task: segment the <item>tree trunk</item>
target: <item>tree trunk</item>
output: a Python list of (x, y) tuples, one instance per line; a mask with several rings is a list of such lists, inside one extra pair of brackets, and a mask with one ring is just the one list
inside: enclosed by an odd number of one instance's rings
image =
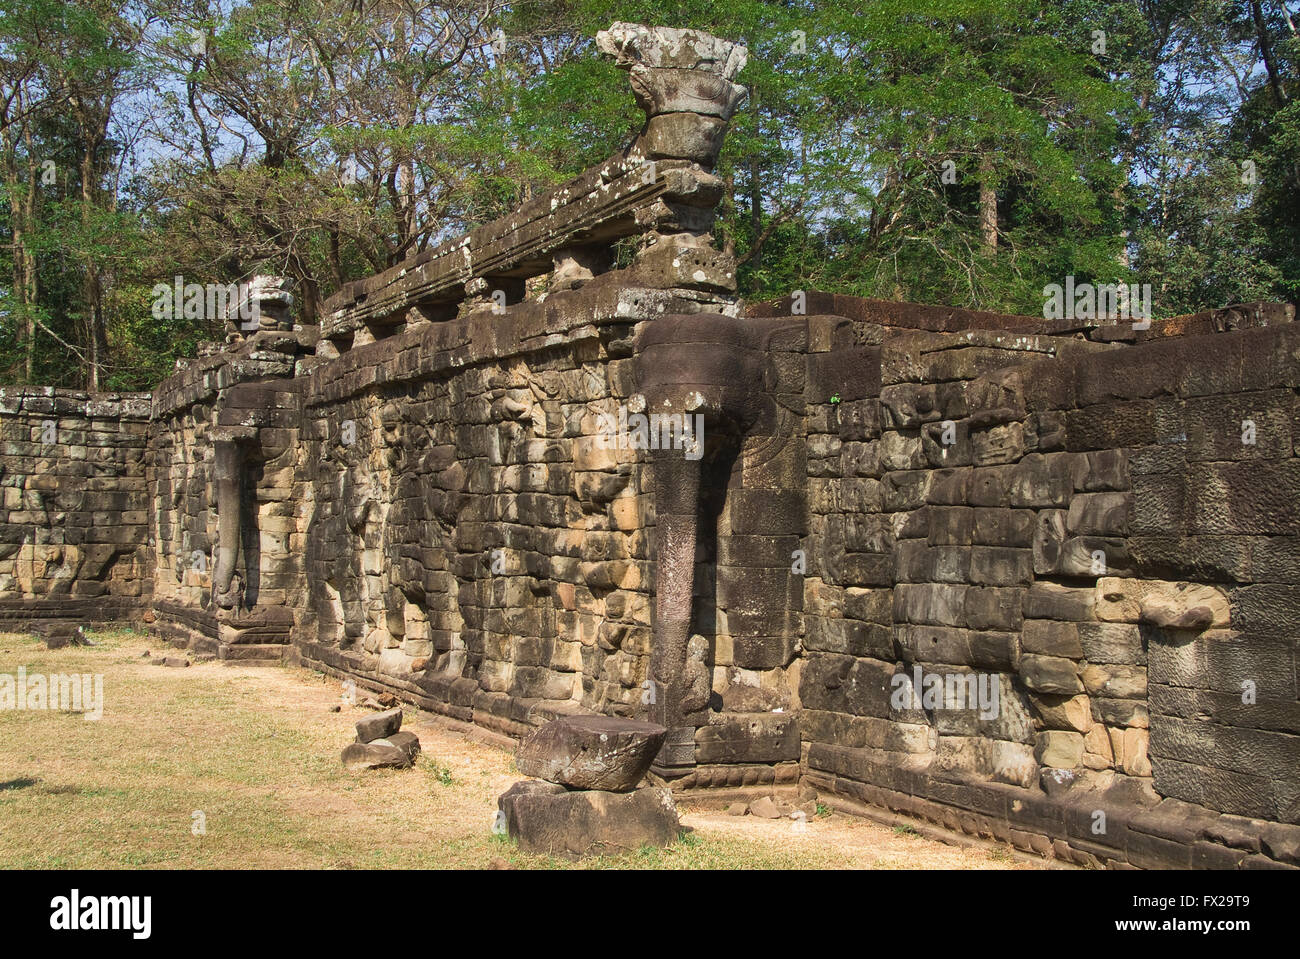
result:
[(1270, 86), (1278, 105), (1283, 106), (1287, 101), (1285, 90), (1281, 82), (1268, 34), (1266, 21), (1264, 17), (1260, 0), (1252, 0), (1250, 6), (1260, 54), (1265, 66)]
[(991, 250), (996, 250), (998, 243), (998, 217), (996, 188), (993, 183), (993, 163), (986, 155), (980, 162), (979, 199), (979, 213), (982, 241), (985, 247)]
[[(92, 258), (85, 262), (85, 273), (83, 283), (83, 295), (85, 300), (88, 367), (86, 374), (86, 390), (97, 391), (101, 389), (103, 380), (102, 369), (106, 356), (106, 335), (102, 305), (102, 286), (98, 268)], [(95, 187), (94, 178), (94, 157), (96, 146), (93, 139), (87, 139), (84, 144), (81, 166), (82, 225), (89, 228)]]

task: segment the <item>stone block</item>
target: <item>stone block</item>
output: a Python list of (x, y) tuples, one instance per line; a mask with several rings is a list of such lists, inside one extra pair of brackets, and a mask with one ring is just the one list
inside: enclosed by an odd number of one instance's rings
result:
[(498, 799), (498, 807), (504, 814), (509, 834), (525, 852), (576, 859), (597, 855), (617, 855), (635, 852), (644, 845), (667, 846), (678, 839), (680, 826), (671, 791), (665, 788), (648, 786), (625, 793), (591, 790), (567, 790), (556, 784), (526, 781), (517, 783)]
[(1077, 664), (1070, 659), (1052, 656), (1025, 654), (1020, 657), (1020, 677), (1028, 688), (1037, 692), (1059, 695), (1075, 695), (1084, 691), (1084, 686), (1078, 672)]
[(567, 716), (552, 721), (539, 728), (521, 743), (516, 752), (516, 766), (521, 773), (576, 789), (595, 789), (624, 792), (634, 789), (645, 774), (663, 742), (667, 729), (656, 724), (614, 717), (596, 716)]

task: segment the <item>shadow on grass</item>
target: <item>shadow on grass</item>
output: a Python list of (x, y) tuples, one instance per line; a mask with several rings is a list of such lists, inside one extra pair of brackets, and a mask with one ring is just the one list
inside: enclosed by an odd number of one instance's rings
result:
[(26, 788), (37, 784), (41, 780), (24, 777), (0, 782), (0, 792)]

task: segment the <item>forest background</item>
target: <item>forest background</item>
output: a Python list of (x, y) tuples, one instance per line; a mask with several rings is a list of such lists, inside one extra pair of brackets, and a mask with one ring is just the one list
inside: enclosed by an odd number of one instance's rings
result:
[(595, 51), (594, 34), (616, 20), (698, 28), (749, 44), (749, 103), (734, 119), (718, 169), (728, 185), (716, 234), (737, 254), (741, 295), (758, 300), (798, 288), (1040, 315), (1049, 283), (1149, 283), (1154, 315), (1167, 316), (1257, 299), (1300, 300), (1300, 44), (1290, 0), (838, 0), (775, 2), (748, 0), (472, 0), (0, 0), (0, 383), (148, 391), (201, 341), (223, 338), (218, 317), (154, 316), (155, 284), (238, 282), (263, 272), (292, 278), (299, 322), (316, 323), (323, 301), (344, 282), (379, 271), (512, 208), (630, 144), (643, 122), (624, 75)]

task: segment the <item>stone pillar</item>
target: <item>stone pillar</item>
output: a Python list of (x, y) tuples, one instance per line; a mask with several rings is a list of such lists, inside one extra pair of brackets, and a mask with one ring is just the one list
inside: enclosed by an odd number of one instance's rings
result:
[(225, 322), (227, 344), (238, 342), (252, 333), (263, 331), (289, 331), (293, 329), (292, 309), (294, 300), (290, 291), (293, 282), (285, 276), (257, 275), (238, 285), (239, 295), (228, 307)]
[[(645, 232), (634, 265), (655, 278), (647, 282), (660, 286), (696, 288), (725, 295), (735, 293), (735, 258), (713, 248), (711, 230), (723, 185), (712, 173), (731, 117), (747, 101), (747, 89), (733, 81), (748, 59), (746, 46), (698, 31), (618, 22), (597, 35), (597, 46), (628, 72), (637, 102), (646, 113), (647, 123), (630, 151), (630, 159), (643, 158), (650, 176), (667, 178), (669, 187), (665, 194), (635, 212)], [(679, 185), (674, 182), (684, 172), (689, 174)]]
[(596, 36), (598, 48), (615, 59), (617, 66), (628, 70), (636, 99), (648, 118), (636, 146), (648, 161), (691, 161), (710, 171), (714, 166), (731, 116), (747, 101), (747, 90), (733, 81), (747, 61), (747, 47), (698, 31), (618, 22)]

